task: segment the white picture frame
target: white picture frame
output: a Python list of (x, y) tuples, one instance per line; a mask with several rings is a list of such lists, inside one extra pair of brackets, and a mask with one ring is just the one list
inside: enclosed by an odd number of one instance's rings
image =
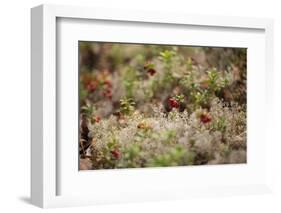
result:
[[(31, 9), (31, 37), (32, 71), (31, 80), (32, 84), (31, 93), (32, 100), (31, 107), (32, 116), (31, 121), (31, 203), (44, 208), (51, 207), (71, 206), (123, 202), (135, 202), (147, 200), (162, 200), (214, 195), (234, 195), (270, 192), (271, 184), (270, 145), (271, 141), (270, 134), (272, 122), (266, 111), (271, 111), (272, 107), (271, 91), (273, 87), (272, 83), (273, 73), (273, 21), (269, 19), (264, 19), (233, 17), (223, 17), (166, 13), (155, 13), (147, 11), (129, 11), (95, 8), (89, 8), (69, 6), (42, 5)], [(190, 179), (195, 181), (190, 185), (183, 185), (183, 179), (177, 177), (186, 175), (187, 168), (141, 169), (132, 171), (124, 170), (119, 172), (106, 171), (97, 175), (89, 172), (80, 173), (75, 169), (77, 165), (67, 171), (64, 166), (67, 159), (75, 163), (76, 159), (72, 161), (70, 154), (79, 152), (72, 146), (66, 150), (69, 154), (61, 157), (61, 147), (66, 147), (58, 144), (58, 103), (60, 102), (58, 92), (61, 82), (57, 76), (57, 72), (59, 68), (58, 49), (64, 54), (66, 50), (61, 49), (58, 38), (62, 39), (59, 34), (63, 30), (71, 34), (71, 25), (73, 20), (88, 21), (100, 21), (100, 25), (108, 21), (117, 27), (121, 27), (127, 23), (131, 23), (130, 27), (140, 24), (144, 27), (151, 25), (161, 28), (186, 27), (190, 26), (215, 31), (215, 30), (227, 32), (225, 35), (240, 31), (255, 32), (259, 33), (256, 40), (245, 36), (245, 43), (236, 42), (227, 43), (229, 39), (240, 35), (235, 33), (228, 38), (221, 38), (222, 45), (243, 45), (253, 40), (251, 48), (255, 49), (255, 42), (261, 44), (261, 51), (258, 56), (253, 50), (250, 62), (259, 59), (261, 67), (257, 78), (250, 76), (250, 107), (257, 103), (261, 106), (249, 108), (250, 116), (250, 135), (260, 141), (257, 149), (250, 147), (251, 156), (260, 157), (262, 162), (260, 167), (256, 169), (258, 161), (254, 160), (252, 166), (238, 167), (231, 165), (222, 169), (218, 166), (207, 167), (189, 170)], [(89, 181), (88, 177), (95, 178), (102, 184), (111, 179), (113, 174), (123, 187), (116, 187), (117, 191), (111, 193), (105, 188), (104, 192), (97, 188), (97, 194), (89, 194), (75, 187), (75, 181), (81, 181), (89, 186), (89, 191), (95, 187), (95, 183)], [(168, 42), (163, 38), (144, 37), (137, 40), (142, 42), (163, 43)], [(231, 179), (224, 181), (219, 176), (227, 173), (232, 174), (234, 171), (246, 177), (237, 175), (237, 182)], [(141, 179), (148, 181), (149, 176), (155, 181), (153, 185), (145, 185), (145, 183), (139, 183), (137, 189), (132, 189), (132, 183)], [(191, 44), (204, 45), (221, 45), (211, 39), (214, 35), (210, 32), (210, 40), (205, 42), (193, 40)], [(216, 171), (209, 182), (202, 184), (198, 175), (205, 176), (212, 173), (212, 171)], [(116, 33), (117, 41), (129, 42), (131, 37)], [(257, 125), (254, 118), (257, 113), (262, 114), (262, 125)], [(72, 34), (68, 35), (70, 39), (79, 39), (83, 34)], [(111, 36), (103, 39), (110, 42), (115, 38)], [(178, 184), (167, 184), (167, 180), (180, 183)], [(182, 41), (180, 40), (169, 41), (178, 44)], [(90, 38), (91, 30), (89, 32), (85, 38)], [(255, 85), (261, 82), (265, 87)], [(62, 21), (67, 20), (67, 25), (63, 25)], [(263, 132), (259, 131), (262, 127), (267, 130)], [(254, 90), (262, 95), (254, 95)], [(211, 183), (216, 179), (217, 183), (213, 185)], [(157, 181), (160, 176), (163, 181)], [(62, 192), (61, 188), (68, 188)], [(250, 70), (255, 67), (251, 65)], [(255, 101), (260, 98), (259, 102)]]

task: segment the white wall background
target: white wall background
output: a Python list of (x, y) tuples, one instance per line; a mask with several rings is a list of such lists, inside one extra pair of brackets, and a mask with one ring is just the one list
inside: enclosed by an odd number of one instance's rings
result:
[(275, 22), (275, 83), (275, 90), (273, 94), (275, 98), (275, 107), (274, 118), (276, 133), (273, 143), (274, 150), (273, 154), (274, 162), (273, 166), (275, 183), (274, 194), (268, 195), (199, 199), (165, 202), (129, 204), (75, 208), (69, 209), (58, 209), (46, 210), (52, 212), (60, 212), (64, 211), (71, 212), (83, 211), (98, 212), (209, 212), (257, 212), (281, 212), (281, 188), (281, 157), (280, 153), (281, 149), (280, 121), (281, 97), (281, 60), (279, 60), (281, 53), (281, 18), (280, 7), (278, 0), (262, 0), (258, 1), (234, 0), (230, 1), (220, 0), (184, 0), (162, 1), (142, 0), (138, 1), (122, 0), (82, 0), (78, 1), (70, 0), (43, 1), (35, 0), (9, 0), (1, 2), (0, 11), (0, 24), (1, 28), (0, 35), (0, 91), (1, 97), (0, 110), (1, 140), (0, 157), (0, 212), (37, 212), (41, 210), (29, 204), (30, 152), (30, 40), (30, 8), (43, 3), (67, 4), (85, 6), (91, 6), (159, 11), (182, 12), (194, 14), (207, 14), (274, 18)]

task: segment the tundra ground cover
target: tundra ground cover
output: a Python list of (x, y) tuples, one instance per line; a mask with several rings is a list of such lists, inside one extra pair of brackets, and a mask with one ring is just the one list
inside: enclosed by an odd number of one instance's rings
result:
[(175, 166), (238, 163), (246, 163), (246, 49), (240, 48), (224, 48), (129, 44), (86, 42), (79, 42), (79, 72), (80, 82), (79, 89), (80, 131), (79, 147), (80, 169), (106, 169)]

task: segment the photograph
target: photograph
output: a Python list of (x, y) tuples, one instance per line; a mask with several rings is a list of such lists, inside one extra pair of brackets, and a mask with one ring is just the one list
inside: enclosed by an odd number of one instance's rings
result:
[(78, 41), (78, 88), (79, 98), (77, 105), (79, 109), (78, 140), (79, 170), (89, 170), (162, 167), (189, 166), (229, 164), (247, 164), (247, 48), (231, 47), (221, 47), (163, 44), (142, 44), (87, 41)]

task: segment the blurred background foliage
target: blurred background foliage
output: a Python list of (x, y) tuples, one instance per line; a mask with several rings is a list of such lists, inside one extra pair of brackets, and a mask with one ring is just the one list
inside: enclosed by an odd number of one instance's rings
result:
[(100, 111), (98, 116), (106, 117), (118, 110), (120, 107), (120, 99), (126, 97), (133, 98), (137, 106), (143, 105), (147, 102), (164, 102), (171, 97), (180, 94), (184, 95), (182, 102), (182, 108), (194, 109), (194, 105), (208, 107), (208, 100), (212, 93), (227, 102), (235, 101), (241, 104), (246, 103), (246, 48), (240, 48), (197, 47), (185, 46), (155, 45), (85, 42), (79, 42), (80, 100), (81, 111), (84, 111), (85, 106), (94, 104), (96, 108), (106, 105), (106, 109)]

